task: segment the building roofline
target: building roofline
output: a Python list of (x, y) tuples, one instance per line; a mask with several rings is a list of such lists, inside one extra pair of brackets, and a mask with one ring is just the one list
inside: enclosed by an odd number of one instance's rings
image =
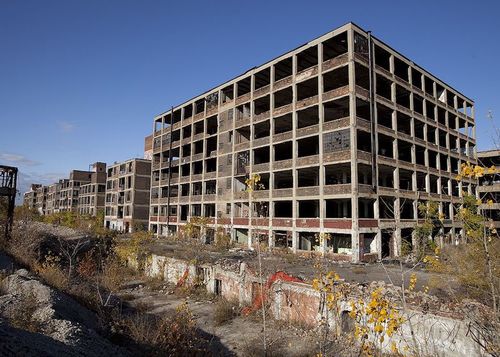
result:
[[(252, 67), (244, 72), (210, 88), (201, 93), (190, 98), (174, 106), (173, 109), (178, 109), (197, 98), (209, 93), (217, 88), (222, 86), (254, 70), (259, 67), (262, 67), (269, 63), (274, 61), (281, 57), (285, 56), (290, 53), (315, 41), (335, 31), (338, 31), (346, 27), (346, 28), (353, 27), (367, 35), (368, 31), (351, 21), (318, 36), (307, 42), (302, 44), (263, 63)], [(434, 80), (443, 84), (462, 96), (473, 104), (476, 103), (472, 99), (437, 77), (433, 74), (416, 63), (377, 37), (372, 35), (372, 37), (385, 46), (389, 48), (410, 63), (426, 74), (433, 78)], [(156, 119), (169, 113), (172, 110), (170, 109), (153, 116)]]

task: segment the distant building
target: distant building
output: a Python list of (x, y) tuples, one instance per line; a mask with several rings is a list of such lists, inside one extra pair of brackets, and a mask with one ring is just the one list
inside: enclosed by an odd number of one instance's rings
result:
[(79, 214), (95, 216), (100, 210), (104, 211), (105, 205), (106, 177), (106, 171), (104, 165), (104, 170), (99, 170), (103, 167), (96, 168), (96, 172), (92, 174), (91, 182), (81, 185), (79, 195), (78, 210)]
[(29, 191), (25, 192), (24, 195), (23, 200), (23, 204), (27, 206), (31, 209), (35, 209), (36, 208), (37, 198), (37, 189), (43, 185), (40, 184), (31, 184), (30, 187)]
[(46, 203), (46, 208), (47, 206), (46, 213), (48, 215), (60, 212), (59, 211), (59, 206), (60, 192), (61, 188), (66, 181), (69, 181), (66, 179), (61, 179), (56, 183), (54, 183), (48, 186), (47, 192)]
[(46, 215), (47, 213), (47, 194), (48, 188), (49, 187), (40, 185), (36, 190), (36, 208), (40, 215)]
[(139, 225), (147, 229), (149, 215), (151, 164), (150, 160), (140, 159), (131, 159), (120, 163), (116, 163), (108, 167), (107, 174), (105, 208), (105, 216), (104, 223), (107, 228), (123, 232), (132, 232)]
[(144, 148), (144, 159), (149, 160), (153, 159), (152, 158), (153, 150), (153, 134), (150, 135), (145, 137)]
[(479, 179), (478, 193), (483, 203), (480, 208), (485, 214), (487, 218), (491, 220), (496, 229), (500, 229), (500, 150), (490, 150), (486, 151), (478, 152), (478, 160), (480, 165), (487, 168), (494, 167), (496, 168), (496, 173), (492, 175), (485, 175)]

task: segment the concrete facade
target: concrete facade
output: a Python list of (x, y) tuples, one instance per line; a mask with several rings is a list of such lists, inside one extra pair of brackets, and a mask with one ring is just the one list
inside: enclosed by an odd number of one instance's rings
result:
[[(432, 200), (437, 201), (445, 217), (443, 235), (449, 239), (460, 231), (460, 226), (454, 221), (452, 204), (459, 204), (462, 190), (475, 193), (475, 182), (454, 180), (462, 162), (476, 163), (474, 102), (359, 27), (349, 23), (312, 41), (249, 71), (154, 118), (153, 158), (152, 162), (150, 228), (158, 235), (173, 233), (195, 216), (207, 216), (211, 227), (225, 227), (239, 243), (251, 244), (250, 236), (274, 246), (288, 247), (295, 251), (324, 251), (337, 258), (355, 261), (400, 255), (403, 242), (411, 243), (411, 231), (418, 217), (417, 203)], [(260, 174), (262, 189), (249, 194), (246, 190), (245, 180), (255, 174)]]
[(29, 191), (25, 192), (23, 196), (23, 204), (25, 205), (31, 209), (36, 209), (37, 207), (37, 190), (43, 185), (39, 184), (31, 184), (30, 187)]
[(108, 167), (107, 174), (104, 224), (107, 228), (123, 232), (133, 232), (137, 224), (146, 228), (148, 223), (150, 186), (151, 174), (151, 161), (143, 159), (131, 159), (120, 163), (116, 163)]
[(479, 179), (478, 194), (483, 203), (480, 207), (492, 224), (497, 230), (500, 229), (500, 150), (490, 150), (486, 151), (478, 152), (478, 160), (480, 165), (486, 168), (495, 168), (496, 172), (493, 174), (488, 174)]

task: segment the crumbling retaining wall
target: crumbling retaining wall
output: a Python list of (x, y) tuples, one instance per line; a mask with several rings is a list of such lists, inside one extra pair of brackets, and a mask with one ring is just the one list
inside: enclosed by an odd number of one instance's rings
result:
[[(220, 264), (210, 265), (151, 254), (144, 264), (144, 274), (151, 277), (159, 277), (178, 286), (186, 284), (203, 283), (206, 287), (208, 292), (221, 296), (229, 300), (238, 300), (241, 306), (252, 306), (260, 295), (260, 289), (259, 280), (255, 273), (250, 272), (245, 263), (241, 263), (237, 266), (225, 267)], [(389, 351), (393, 341), (402, 352), (408, 346), (417, 345), (422, 354), (441, 356), (482, 356), (480, 349), (467, 335), (467, 327), (464, 321), (434, 314), (411, 310), (407, 312), (407, 317), (411, 316), (411, 327), (409, 322), (404, 323), (400, 334), (396, 334), (384, 341), (382, 348)], [(275, 319), (297, 323), (304, 325), (317, 326), (322, 317), (320, 313), (320, 295), (309, 284), (278, 280), (267, 289), (267, 297), (271, 312)], [(343, 312), (338, 320), (329, 317), (330, 325), (335, 328), (334, 321), (339, 321), (342, 330), (350, 329), (353, 325), (344, 321), (350, 308), (347, 301), (342, 304)], [(359, 296), (366, 296), (365, 288), (359, 288)]]

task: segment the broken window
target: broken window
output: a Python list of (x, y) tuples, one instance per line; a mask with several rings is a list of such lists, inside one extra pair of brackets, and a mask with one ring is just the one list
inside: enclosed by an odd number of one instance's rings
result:
[(234, 98), (234, 85), (232, 84), (222, 89), (221, 94), (221, 103), (223, 104), (232, 101)]
[(363, 35), (362, 35), (355, 31), (354, 36), (354, 50), (356, 53), (361, 55), (365, 57), (368, 57), (368, 53), (369, 51), (368, 46), (368, 42), (367, 38)]
[(379, 199), (379, 210), (380, 218), (383, 219), (394, 219), (395, 217), (395, 199), (394, 197), (386, 196), (380, 196)]
[(348, 129), (341, 130), (327, 133), (323, 133), (323, 149), (324, 153), (335, 152), (341, 150), (350, 148), (350, 130)]
[(195, 114), (203, 113), (205, 109), (205, 99), (200, 99), (194, 103), (195, 109)]

